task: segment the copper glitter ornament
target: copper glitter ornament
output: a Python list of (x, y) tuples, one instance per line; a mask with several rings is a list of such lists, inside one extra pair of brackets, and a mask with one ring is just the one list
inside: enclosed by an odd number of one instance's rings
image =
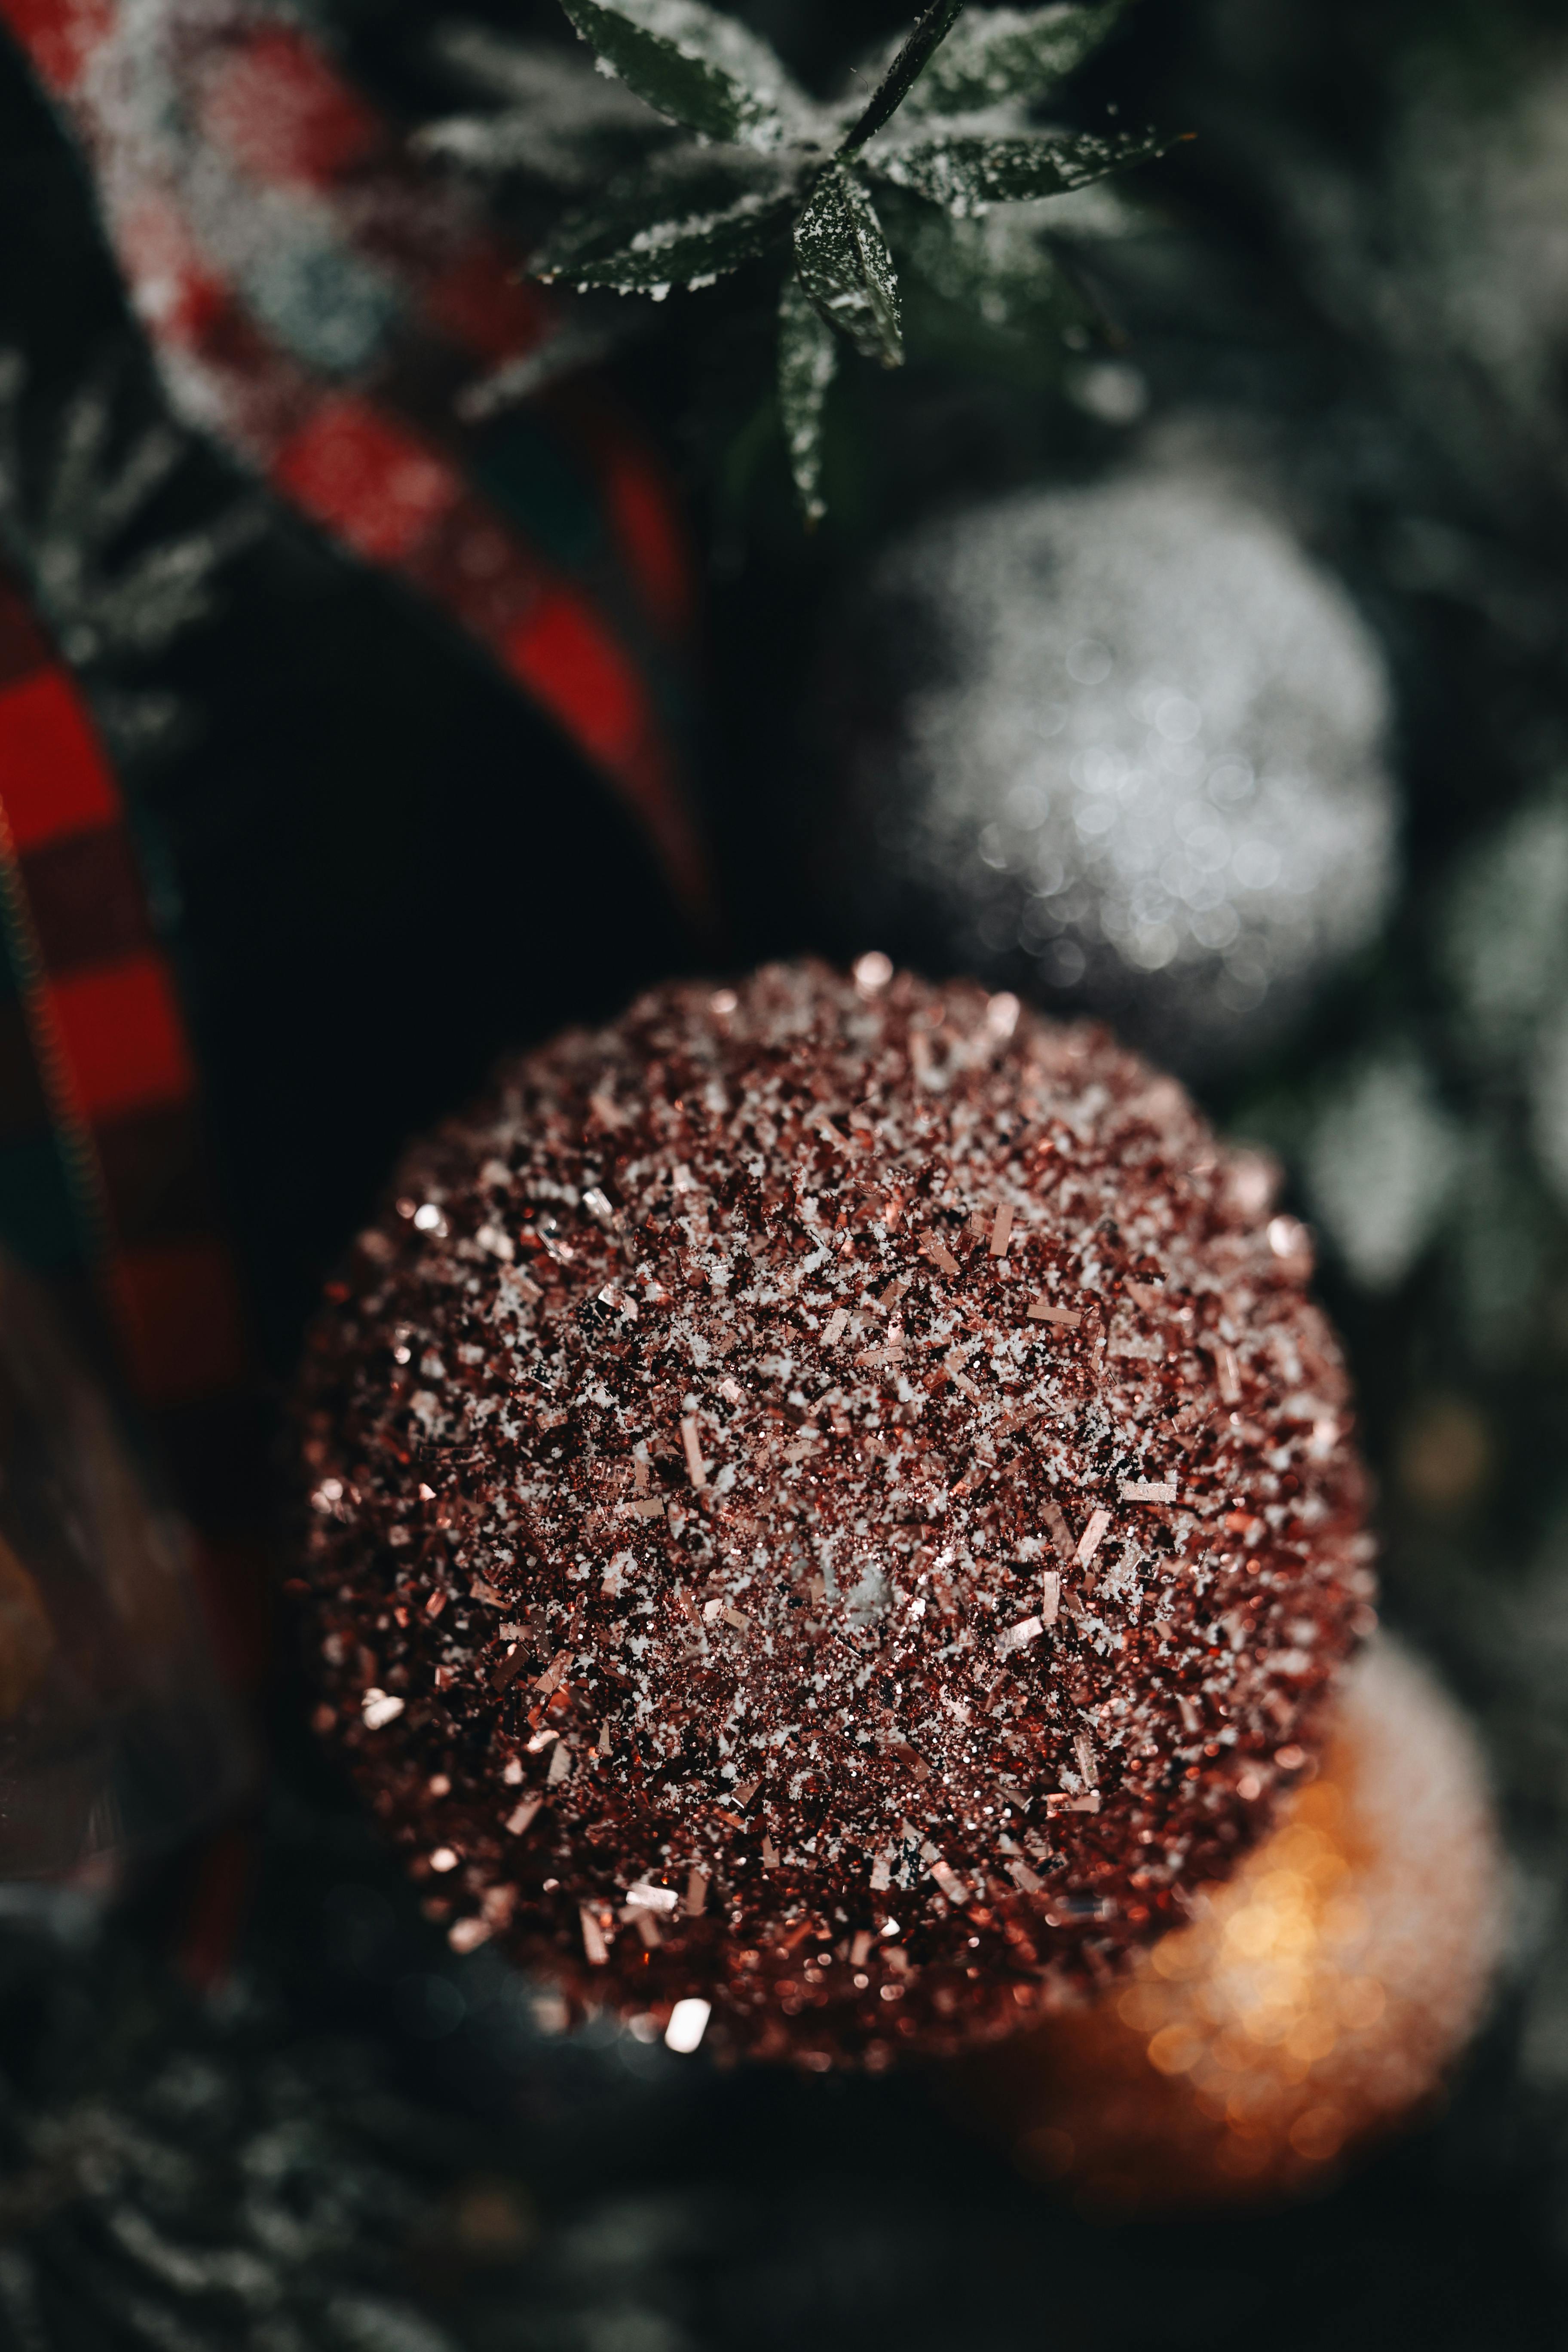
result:
[(1225, 1885), (1200, 1896), (1194, 1922), (1137, 1956), (1131, 1981), (1080, 2015), (1053, 2018), (1009, 2045), (958, 2063), (951, 2087), (960, 2106), (1004, 2130), (1026, 2171), (1068, 2186), (1094, 2205), (1152, 2210), (1297, 2194), (1329, 2180), (1347, 2158), (1420, 2110), (1477, 2026), (1500, 1951), (1506, 1911), (1499, 1835), (1474, 1736), (1426, 1670), (1383, 1637), (1348, 1675), (1321, 1773), (1288, 1799), (1280, 1823)]
[(1332, 1673), (1371, 1612), (1363, 1487), (1338, 1347), (1305, 1291), (1311, 1255), (1303, 1228), (1268, 1213), (1267, 1170), (1223, 1151), (1181, 1090), (1090, 1026), (1058, 1027), (966, 982), (938, 992), (868, 954), (847, 981), (817, 967), (765, 969), (736, 988), (661, 988), (605, 1030), (571, 1033), (505, 1067), (490, 1097), (412, 1150), (313, 1333), (301, 1386), (312, 1633), (326, 1688), (321, 1710), (459, 1950), (492, 1937), (569, 1993), (648, 2018), (677, 2042), (883, 2065), (900, 2046), (954, 2046), (1092, 1987), (1178, 1915), (1177, 1895), (1228, 1873), (1306, 1756)]
[(1323, 976), (1374, 935), (1394, 883), (1394, 800), (1384, 757), (1390, 695), (1377, 647), (1341, 588), (1309, 559), (1277, 513), (1190, 460), (1170, 460), (1093, 485), (1013, 497), (929, 524), (887, 553), (835, 638), (826, 726), (842, 799), (834, 817), (831, 887), (859, 929), (880, 932), (927, 969), (959, 967), (1048, 1001), (1103, 1013), (1163, 1058), (1184, 1067), (1212, 1066), (1257, 1049), (1300, 1011)]

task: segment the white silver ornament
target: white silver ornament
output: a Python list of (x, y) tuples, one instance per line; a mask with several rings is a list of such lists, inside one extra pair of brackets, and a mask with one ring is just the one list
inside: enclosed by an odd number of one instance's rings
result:
[(999, 501), (925, 529), (885, 557), (837, 656), (842, 685), (833, 698), (844, 797), (836, 863), (859, 934), (936, 967), (958, 967), (1103, 1012), (1173, 1061), (1199, 1067), (1252, 1049), (1299, 1009), (1317, 981), (1374, 935), (1394, 886), (1396, 812), (1384, 752), (1390, 700), (1378, 649), (1342, 589), (1309, 559), (1277, 516), (1199, 466), (1189, 465)]

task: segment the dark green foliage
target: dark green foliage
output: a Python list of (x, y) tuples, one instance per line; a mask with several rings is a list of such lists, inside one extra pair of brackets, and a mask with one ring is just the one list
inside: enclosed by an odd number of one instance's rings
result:
[(881, 161), (880, 169), (892, 182), (942, 205), (960, 218), (973, 215), (997, 202), (1031, 200), (1062, 194), (1103, 177), (1110, 172), (1161, 153), (1163, 142), (1152, 139), (1142, 143), (1111, 142), (1089, 133), (1046, 134), (994, 137), (946, 133), (892, 149)]
[(798, 95), (769, 47), (734, 21), (694, 0), (562, 0), (575, 28), (621, 79), (658, 111), (708, 139), (767, 148), (784, 143)]
[(896, 53), (867, 108), (844, 140), (841, 152), (848, 153), (858, 150), (888, 123), (911, 90), (924, 68), (962, 13), (963, 0), (933, 0)]
[(595, 207), (571, 215), (535, 257), (535, 271), (544, 278), (567, 278), (581, 287), (600, 286), (625, 293), (665, 293), (671, 285), (701, 286), (762, 255), (785, 230), (795, 207), (796, 183), (787, 161), (738, 150), (724, 151), (693, 146), (654, 157), (633, 177), (619, 183)]
[(805, 294), (826, 321), (843, 331), (865, 355), (896, 366), (903, 358), (896, 270), (871, 196), (854, 171), (837, 163), (822, 174), (795, 226), (795, 271)]
[(1032, 9), (1000, 8), (963, 15), (910, 92), (906, 107), (910, 115), (978, 112), (1010, 100), (1033, 99), (1044, 89), (1071, 73), (1104, 38), (1123, 9), (1124, 0), (1105, 0), (1098, 6), (1058, 5)]
[[(659, 116), (696, 134), (614, 182), (602, 198), (566, 217), (534, 257), (539, 277), (660, 298), (674, 286), (700, 287), (774, 252), (793, 268), (779, 310), (778, 400), (798, 498), (810, 520), (823, 512), (821, 433), (836, 360), (829, 329), (846, 337), (862, 355), (892, 368), (905, 359), (899, 267), (872, 192), (874, 183), (916, 197), (928, 217), (918, 225), (919, 268), (947, 307), (968, 304), (986, 325), (1017, 326), (1030, 272), (1013, 267), (1005, 299), (985, 247), (960, 226), (994, 205), (1057, 196), (1163, 152), (1167, 141), (1034, 127), (1027, 112), (1111, 28), (1122, 2), (964, 15), (961, 0), (933, 0), (901, 42), (882, 49), (854, 79), (854, 95), (819, 105), (795, 84), (764, 42), (700, 0), (562, 0), (567, 15), (609, 70)], [(1042, 249), (1040, 278), (1053, 296), (1061, 286)]]

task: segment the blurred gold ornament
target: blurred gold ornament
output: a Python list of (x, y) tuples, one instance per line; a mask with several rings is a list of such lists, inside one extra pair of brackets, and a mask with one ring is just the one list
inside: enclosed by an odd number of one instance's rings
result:
[(1328, 2181), (1349, 2157), (1426, 2106), (1481, 2017), (1505, 1931), (1504, 1866), (1482, 1764), (1466, 1722), (1423, 1667), (1384, 1638), (1347, 1675), (1333, 1736), (1316, 1780), (1294, 1792), (1276, 1830), (1228, 1882), (1196, 1904), (1192, 1923), (1142, 1954), (1131, 1977), (1089, 2010), (1058, 2014), (1024, 2035), (955, 2063), (948, 2076), (954, 2103), (1009, 2142), (1021, 2168), (1101, 2209), (1152, 2210), (1281, 2198)]

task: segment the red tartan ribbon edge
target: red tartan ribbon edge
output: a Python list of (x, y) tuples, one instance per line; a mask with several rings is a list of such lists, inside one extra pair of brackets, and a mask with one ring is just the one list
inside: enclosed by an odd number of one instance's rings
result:
[[(472, 490), (449, 432), (431, 424), (412, 384), (400, 388), (395, 354), (346, 383), (321, 375), (261, 324), (205, 246), (183, 206), (174, 165), (163, 171), (96, 89), (121, 25), (113, 0), (0, 0), (0, 14), (100, 168), (109, 228), (139, 310), (157, 343), (202, 381), (204, 407), (275, 491), (362, 562), (398, 574), (474, 637), (605, 779), (650, 838), (675, 898), (689, 917), (712, 919), (712, 881), (679, 760), (635, 644), (595, 593), (542, 553), (517, 520)], [(395, 268), (415, 294), (419, 335), (467, 368), (499, 366), (538, 345), (552, 313), (547, 297), (520, 281), (517, 257), (468, 214), (457, 194), (409, 166), (390, 130), (298, 26), (235, 10), (183, 16), (171, 46), (199, 142), (260, 194), (286, 190), (323, 208), (354, 258)], [(580, 432), (603, 501), (616, 554), (657, 643), (684, 638), (693, 602), (685, 550), (670, 499), (651, 459), (623, 426), (608, 430), (585, 409)]]
[[(200, 1185), (157, 1183), (149, 1159), (166, 1171), (190, 1160), (196, 1148), (194, 1066), (171, 969), (151, 929), (119, 788), (74, 681), (55, 658), (17, 593), (0, 576), (0, 903), (45, 1112), (61, 1149), (81, 1261), (94, 1278), (132, 1394), (156, 1412), (230, 1391), (244, 1378), (247, 1356), (237, 1285), (229, 1255)], [(186, 1205), (174, 1231), (146, 1210), (174, 1189)]]

